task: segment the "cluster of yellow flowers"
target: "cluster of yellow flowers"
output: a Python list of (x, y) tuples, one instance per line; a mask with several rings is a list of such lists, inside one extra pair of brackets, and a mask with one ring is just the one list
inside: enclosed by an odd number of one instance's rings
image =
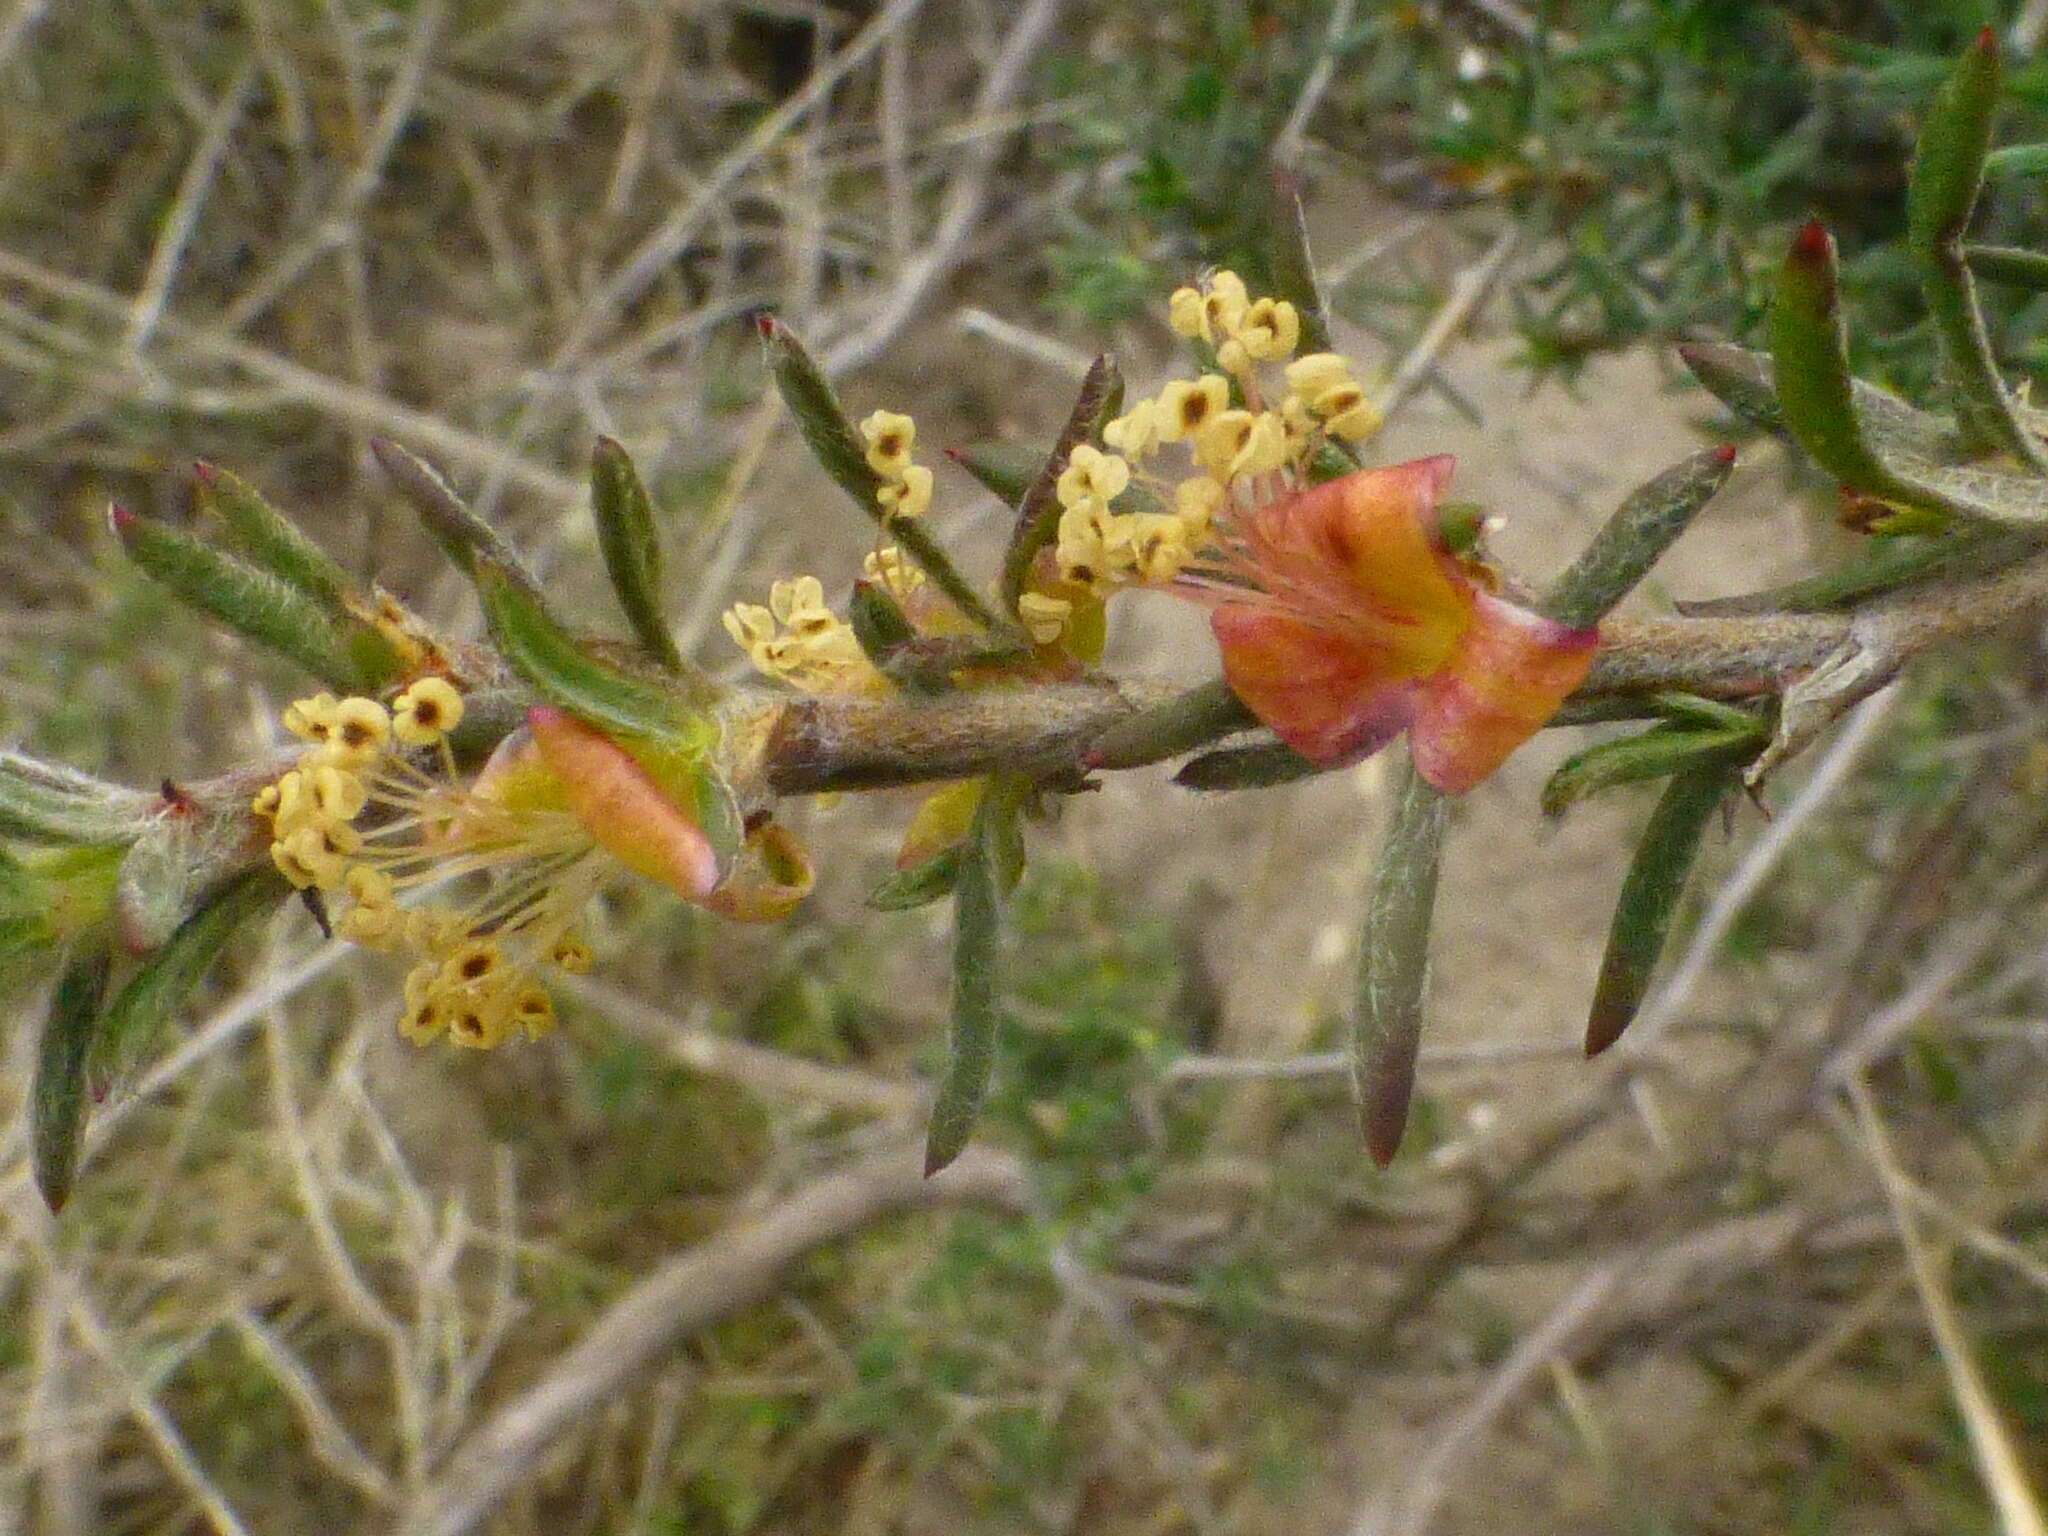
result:
[[(1085, 443), (1074, 447), (1055, 490), (1062, 511), (1054, 551), (1054, 590), (1027, 590), (1018, 597), (1018, 616), (1040, 645), (1059, 643), (1083, 593), (1096, 599), (1125, 586), (1168, 584), (1212, 542), (1212, 523), (1229, 511), (1251, 511), (1302, 485), (1307, 468), (1329, 440), (1358, 441), (1377, 432), (1383, 418), (1340, 354), (1326, 352), (1294, 357), (1301, 338), (1300, 316), (1289, 301), (1249, 295), (1241, 278), (1227, 269), (1171, 294), (1168, 319), (1177, 333), (1213, 347), (1218, 370), (1167, 383), (1157, 396), (1138, 400), (1103, 430), (1104, 450)], [(810, 692), (874, 691), (886, 686), (846, 623), (827, 609), (820, 581), (806, 575), (774, 583), (767, 606), (740, 603), (724, 614), (723, 625), (759, 671)], [(921, 515), (931, 504), (933, 473), (912, 460), (917, 428), (911, 416), (879, 409), (859, 423), (867, 463), (884, 481), (877, 495), (888, 519)], [(868, 574), (902, 597), (923, 577), (891, 547), (870, 557)], [(1185, 445), (1191, 464), (1177, 477), (1161, 472), (1158, 455), (1170, 445)]]
[[(591, 954), (572, 926), (599, 879), (592, 837), (573, 814), (519, 772), (519, 737), (509, 738), (475, 786), (462, 785), (446, 740), (464, 714), (462, 695), (448, 681), (430, 676), (408, 686), (388, 710), (374, 699), (323, 694), (293, 703), (283, 714), (284, 728), (309, 744), (290, 769), (258, 793), (252, 809), (271, 824), (270, 857), (293, 886), (348, 903), (334, 923), (339, 936), (372, 951), (410, 954), (416, 962), (405, 979), (404, 1036), (418, 1045), (443, 1036), (460, 1046), (488, 1049), (522, 1030), (529, 1039), (553, 1028), (553, 1005), (531, 968), (544, 960), (573, 973), (589, 969)], [(406, 889), (476, 876), (486, 889), (466, 906), (400, 901)]]
[[(1061, 577), (1099, 595), (1122, 585), (1169, 582), (1208, 541), (1212, 522), (1228, 505), (1256, 506), (1290, 490), (1327, 439), (1361, 440), (1379, 429), (1381, 416), (1338, 353), (1292, 357), (1300, 339), (1299, 315), (1288, 301), (1250, 297), (1237, 274), (1219, 270), (1202, 287), (1181, 287), (1169, 299), (1169, 321), (1179, 334), (1213, 345), (1220, 371), (1171, 382), (1155, 397), (1139, 400), (1104, 429), (1108, 452), (1077, 446), (1056, 489), (1063, 509), (1056, 552)], [(1145, 461), (1173, 444), (1186, 444), (1195, 473), (1171, 479), (1145, 469)], [(1269, 408), (1261, 364), (1280, 364), (1285, 387), (1277, 408)], [(1117, 512), (1112, 505), (1131, 491), (1141, 507)]]
[(912, 461), (911, 453), (915, 440), (915, 422), (910, 416), (879, 409), (859, 424), (867, 445), (866, 462), (884, 481), (875, 496), (889, 519), (919, 517), (929, 508), (935, 481), (931, 469)]
[[(774, 582), (767, 605), (737, 603), (722, 616), (723, 627), (759, 672), (811, 693), (874, 692), (887, 685), (863, 652), (850, 625), (830, 611), (825, 602), (822, 584), (816, 577), (807, 575)], [(868, 554), (863, 565), (867, 578), (884, 586), (901, 603), (910, 599), (927, 581), (923, 572), (892, 545)]]

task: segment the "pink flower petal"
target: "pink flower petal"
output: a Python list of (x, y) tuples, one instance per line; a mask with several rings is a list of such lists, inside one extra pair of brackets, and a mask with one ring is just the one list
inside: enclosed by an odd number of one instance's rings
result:
[(1228, 605), (1216, 609), (1210, 621), (1221, 650), (1226, 682), (1259, 719), (1305, 758), (1326, 767), (1359, 760), (1386, 744), (1407, 724), (1415, 704), (1414, 682), (1389, 680), (1396, 669), (1387, 653), (1360, 642), (1356, 637), (1332, 632), (1289, 616), (1250, 606)]
[(1546, 723), (1589, 672), (1598, 645), (1598, 629), (1574, 630), (1485, 593), (1477, 593), (1472, 624), (1460, 638), (1448, 664), (1426, 682), (1410, 731), (1411, 750), (1419, 775), (1444, 794), (1462, 794), (1495, 772), (1510, 754)]
[(610, 738), (575, 717), (552, 707), (529, 708), (526, 721), (543, 758), (560, 782), (571, 810), (596, 841), (629, 869), (694, 901), (703, 902), (719, 883), (717, 855), (706, 835), (683, 811), (666, 798), (643, 768)]

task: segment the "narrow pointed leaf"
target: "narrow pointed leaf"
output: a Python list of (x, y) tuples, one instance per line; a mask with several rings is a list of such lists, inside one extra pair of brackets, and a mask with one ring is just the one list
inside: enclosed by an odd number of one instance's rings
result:
[(1819, 612), (1846, 607), (1874, 594), (1901, 591), (1926, 582), (1963, 579), (1999, 569), (2040, 544), (2039, 536), (1992, 530), (1961, 535), (1887, 537), (1875, 540), (1846, 561), (1819, 575), (1755, 593), (1677, 604), (1680, 613), (1689, 616), (1740, 616), (1779, 612)]
[(36, 1068), (30, 1097), (32, 1174), (46, 1204), (54, 1214), (68, 1201), (76, 1169), (87, 1094), (86, 1062), (97, 1031), (110, 958), (105, 948), (92, 947), (73, 957), (55, 987), (39, 1041)]
[(127, 554), (143, 572), (187, 603), (248, 638), (289, 659), (331, 687), (351, 692), (381, 685), (385, 678), (365, 675), (364, 660), (352, 645), (354, 622), (334, 617), (322, 602), (267, 571), (221, 551), (202, 540), (114, 506), (108, 521)]
[[(1676, 350), (1696, 379), (1741, 419), (1777, 437), (1793, 438), (1774, 389), (1775, 370), (1769, 354), (1724, 344), (1686, 342)], [(1938, 463), (1961, 457), (1963, 450), (1952, 418), (1923, 411), (1885, 390), (1852, 379), (1850, 393), (1860, 427), (1876, 453), (1898, 453)]]
[(970, 837), (961, 848), (954, 890), (954, 923), (951, 1060), (932, 1107), (923, 1169), (928, 1177), (949, 1165), (966, 1146), (985, 1102), (993, 1070), (1000, 1020), (1002, 921), (1009, 849), (1016, 841), (1023, 782), (1007, 774), (993, 781), (978, 812)]
[(882, 528), (964, 615), (986, 628), (1002, 627), (996, 613), (961, 573), (918, 518), (889, 518), (876, 497), (885, 482), (867, 462), (864, 443), (826, 378), (792, 332), (772, 316), (763, 314), (756, 319), (773, 379), (803, 439), (825, 471), (872, 521)]
[(954, 891), (962, 863), (962, 848), (956, 845), (904, 870), (894, 872), (878, 883), (868, 894), (866, 904), (874, 910), (889, 912), (914, 909), (940, 899)]
[(1011, 537), (1003, 561), (1000, 590), (1005, 609), (1014, 616), (1036, 555), (1055, 541), (1062, 510), (1055, 489), (1076, 445), (1100, 442), (1100, 434), (1122, 393), (1122, 380), (1114, 363), (1105, 355), (1097, 355), (1086, 372), (1067, 421), (1029, 487), (1017, 501)]
[(1613, 788), (1688, 772), (1702, 764), (1724, 764), (1736, 757), (1753, 756), (1770, 740), (1770, 727), (1761, 719), (1749, 718), (1733, 728), (1708, 728), (1667, 724), (1630, 736), (1599, 744), (1573, 755), (1552, 774), (1541, 795), (1543, 814), (1557, 818), (1578, 801)]
[(2035, 291), (2048, 291), (2048, 253), (2021, 248), (1984, 246), (1972, 246), (1965, 249), (1965, 258), (1974, 276), (1983, 280)]
[(1449, 802), (1423, 780), (1405, 757), (1394, 815), (1369, 886), (1353, 1032), (1353, 1089), (1368, 1150), (1377, 1165), (1387, 1167), (1399, 1149), (1408, 1117), (1428, 979), (1428, 947)]
[(100, 780), (66, 767), (44, 763), (16, 752), (0, 750), (0, 837), (27, 842), (66, 845), (127, 844), (145, 830), (155, 803), (155, 796)]
[(1695, 728), (1732, 731), (1742, 735), (1757, 728), (1757, 716), (1754, 710), (1719, 700), (1682, 692), (1652, 694), (1647, 701), (1660, 719)]
[(1194, 757), (1175, 773), (1173, 782), (1183, 788), (1207, 792), (1246, 790), (1287, 785), (1329, 770), (1310, 761), (1282, 742), (1268, 742), (1217, 750)]
[(1937, 509), (1962, 518), (2011, 526), (2037, 527), (2048, 523), (2048, 478), (1999, 470), (1925, 462), (1899, 450), (1880, 456), (1859, 425), (1849, 384), (1833, 242), (1818, 224), (1808, 224), (1795, 239), (1781, 272), (1777, 301), (1772, 312), (1776, 389), (1793, 435), (1819, 465), (1852, 490), (1899, 504)]
[(473, 577), (479, 560), (489, 561), (525, 591), (538, 594), (541, 585), (501, 535), (467, 506), (436, 469), (400, 445), (387, 439), (373, 439), (370, 445), (375, 458), (454, 566)]
[(1739, 758), (1700, 763), (1674, 776), (1655, 809), (1623, 883), (1588, 1018), (1584, 1050), (1589, 1057), (1607, 1049), (1619, 1038), (1640, 1008), (1671, 927), (1684, 886), (1715, 810), (1740, 781)]
[(1726, 481), (1734, 467), (1736, 455), (1732, 446), (1699, 451), (1669, 468), (1630, 494), (1543, 598), (1538, 608), (1547, 616), (1575, 630), (1592, 626), (1633, 589)]
[(1833, 239), (1820, 224), (1811, 221), (1797, 233), (1781, 270), (1771, 317), (1776, 392), (1787, 424), (1799, 443), (1826, 472), (1856, 489), (1882, 494), (1903, 489), (1880, 463), (1862, 435), (1854, 407)]
[(338, 563), (265, 499), (250, 483), (227, 471), (202, 461), (194, 465), (201, 510), (220, 521), (231, 549), (320, 603), (331, 615), (344, 616), (354, 586)]
[(117, 994), (105, 1012), (87, 1060), (87, 1073), (96, 1097), (129, 1072), (168, 1022), (184, 1007), (230, 939), (243, 926), (277, 905), (288, 891), (282, 879), (268, 867), (246, 870), (216, 886)]
[(1333, 350), (1328, 308), (1310, 248), (1299, 178), (1287, 169), (1275, 165), (1270, 172), (1273, 296), (1293, 303), (1300, 319), (1301, 337), (1298, 353), (1305, 355)]
[(1082, 766), (1091, 769), (1126, 769), (1163, 761), (1233, 734), (1258, 727), (1258, 720), (1220, 677), (1138, 712), (1103, 733), (1082, 757)]
[(2002, 70), (1996, 40), (1987, 27), (1958, 63), (1935, 100), (1922, 127), (1908, 185), (1908, 243), (1921, 270), (1922, 291), (1941, 343), (1960, 425), (1968, 443), (1981, 449), (2007, 448), (2038, 468), (2048, 465), (2035, 439), (2021, 426), (1993, 356), (1962, 243), (1980, 189)]
[(886, 586), (874, 581), (862, 580), (855, 583), (849, 605), (849, 624), (866, 657), (879, 670), (886, 669), (893, 654), (901, 647), (917, 641), (918, 633)]
[(693, 718), (687, 680), (641, 677), (602, 657), (570, 635), (554, 619), (539, 598), (491, 560), (479, 556), (473, 574), (491, 634), (507, 664), (546, 700), (594, 725), (631, 735), (671, 735), (688, 730)]
[(605, 565), (622, 610), (648, 659), (679, 675), (690, 671), (661, 615), (661, 548), (650, 499), (630, 456), (619, 443), (608, 437), (600, 437), (593, 452), (591, 474), (593, 517)]
[(960, 467), (999, 500), (1013, 507), (1018, 505), (1034, 483), (1048, 458), (1050, 450), (1006, 441), (990, 441), (945, 450), (947, 458)]

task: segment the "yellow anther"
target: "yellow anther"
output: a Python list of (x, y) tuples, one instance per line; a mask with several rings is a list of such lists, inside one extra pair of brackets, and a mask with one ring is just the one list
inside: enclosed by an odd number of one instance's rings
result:
[(1204, 310), (1210, 336), (1229, 338), (1237, 334), (1249, 305), (1248, 294), (1242, 279), (1230, 270), (1219, 270), (1208, 279), (1204, 301)]
[(1154, 399), (1144, 399), (1137, 402), (1123, 415), (1109, 422), (1102, 431), (1105, 444), (1132, 459), (1140, 458), (1154, 450), (1159, 442), (1162, 413), (1160, 403)]
[(1307, 402), (1352, 381), (1351, 367), (1348, 359), (1337, 353), (1323, 352), (1306, 355), (1286, 365), (1284, 375), (1290, 393)]
[(1230, 462), (1227, 473), (1230, 478), (1262, 474), (1278, 469), (1288, 462), (1288, 437), (1282, 418), (1274, 412), (1264, 412), (1254, 417), (1245, 440)]
[(1168, 310), (1169, 324), (1176, 333), (1190, 339), (1211, 340), (1206, 304), (1201, 290), (1190, 286), (1183, 286), (1173, 291), (1169, 299)]
[(444, 739), (461, 722), (465, 707), (460, 692), (444, 678), (430, 676), (415, 681), (395, 701), (392, 714), (392, 729), (398, 741), (408, 747), (431, 746)]
[(866, 458), (871, 468), (885, 477), (896, 478), (909, 462), (915, 439), (915, 422), (910, 416), (878, 409), (860, 423), (860, 429), (867, 444)]
[(863, 561), (863, 571), (867, 578), (882, 584), (898, 597), (907, 596), (925, 583), (925, 573), (894, 544), (867, 553)]
[(876, 499), (890, 519), (919, 517), (928, 509), (932, 499), (934, 484), (933, 472), (926, 466), (906, 463), (897, 476), (877, 489)]
[(559, 968), (572, 975), (587, 974), (594, 962), (594, 956), (588, 944), (573, 935), (565, 935), (556, 941), (550, 953), (550, 959)]
[(368, 791), (360, 776), (329, 764), (317, 764), (304, 772), (306, 799), (321, 818), (346, 822), (358, 815), (367, 802)]
[(1073, 447), (1067, 466), (1056, 482), (1056, 494), (1062, 505), (1070, 507), (1090, 499), (1110, 503), (1128, 487), (1131, 479), (1131, 467), (1125, 459), (1115, 454), (1107, 454), (1086, 443)]
[(1248, 305), (1239, 326), (1236, 338), (1252, 361), (1274, 361), (1291, 356), (1300, 339), (1299, 315), (1294, 305), (1286, 301), (1261, 298)]
[(1056, 643), (1064, 632), (1073, 607), (1069, 601), (1033, 592), (1020, 594), (1018, 601), (1019, 615), (1027, 631), (1038, 644), (1044, 645)]
[(1194, 456), (1202, 468), (1218, 479), (1227, 480), (1231, 473), (1231, 466), (1250, 440), (1255, 419), (1251, 412), (1241, 409), (1228, 409), (1205, 421), (1192, 435)]
[(1195, 380), (1180, 380), (1168, 384), (1159, 398), (1160, 419), (1157, 434), (1163, 442), (1177, 442), (1194, 435), (1229, 407), (1229, 381), (1221, 374), (1206, 374)]
[(334, 710), (332, 723), (323, 748), (327, 761), (337, 767), (355, 769), (365, 767), (381, 756), (391, 737), (391, 718), (382, 705), (371, 699), (353, 697), (341, 701)]
[(1175, 512), (1188, 530), (1190, 540), (1197, 543), (1207, 531), (1215, 515), (1222, 507), (1226, 498), (1225, 486), (1209, 476), (1197, 476), (1180, 482), (1175, 489)]
[(282, 723), (289, 733), (316, 744), (326, 742), (332, 730), (339, 701), (330, 693), (322, 693), (310, 698), (295, 701), (283, 712)]

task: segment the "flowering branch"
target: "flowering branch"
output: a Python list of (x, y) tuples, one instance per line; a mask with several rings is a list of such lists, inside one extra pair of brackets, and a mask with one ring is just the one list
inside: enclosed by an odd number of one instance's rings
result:
[[(812, 889), (810, 857), (775, 814), (788, 796), (932, 785), (871, 905), (889, 910), (954, 899), (953, 1063), (936, 1097), (926, 1168), (941, 1169), (967, 1145), (1000, 1053), (1004, 904), (1026, 861), (1025, 826), (1049, 797), (1087, 790), (1095, 775), (1180, 759), (1178, 783), (1207, 791), (1271, 786), (1347, 766), (1397, 740), (1411, 768), (1367, 904), (1354, 1057), (1370, 1152), (1385, 1162), (1400, 1144), (1425, 1009), (1430, 910), (1449, 797), (1467, 792), (1541, 728), (1635, 719), (1650, 727), (1579, 751), (1544, 791), (1545, 814), (1623, 783), (1666, 783), (1625, 882), (1589, 1022), (1588, 1051), (1605, 1049), (1637, 1011), (1712, 811), (1741, 783), (1752, 787), (1911, 663), (2048, 606), (2048, 476), (2042, 417), (2002, 383), (1983, 337), (1964, 236), (1981, 174), (1998, 61), (1987, 33), (1931, 111), (1913, 174), (1911, 238), (1957, 395), (1953, 417), (1920, 410), (1851, 376), (1831, 238), (1816, 224), (1799, 231), (1780, 271), (1770, 357), (1707, 345), (1681, 350), (1698, 378), (1740, 417), (1794, 442), (1841, 483), (1843, 518), (1873, 536), (1867, 553), (1806, 581), (1661, 617), (1609, 617), (1728, 478), (1732, 449), (1696, 453), (1632, 494), (1556, 582), (1537, 595), (1486, 557), (1484, 518), (1445, 501), (1451, 458), (1358, 468), (1399, 382), (1375, 396), (1328, 343), (1305, 249), (1283, 263), (1290, 297), (1255, 297), (1228, 271), (1172, 294), (1168, 318), (1199, 359), (1196, 373), (1129, 403), (1113, 362), (1097, 359), (1049, 452), (970, 448), (952, 457), (1016, 508), (993, 590), (972, 582), (926, 523), (936, 488), (910, 417), (882, 408), (856, 422), (786, 327), (757, 321), (771, 373), (809, 449), (882, 535), (841, 614), (816, 576), (791, 577), (725, 614), (725, 629), (765, 680), (729, 687), (685, 658), (660, 616), (660, 514), (621, 445), (600, 441), (591, 464), (591, 511), (630, 641), (596, 640), (567, 626), (516, 552), (429, 464), (386, 442), (376, 457), (481, 600), (488, 643), (451, 641), (383, 591), (365, 592), (250, 485), (202, 465), (203, 537), (113, 510), (113, 530), (137, 565), (195, 608), (296, 662), (330, 688), (284, 711), (295, 753), (151, 795), (0, 753), (0, 962), (61, 974), (40, 1043), (34, 1138), (37, 1179), (54, 1206), (69, 1189), (87, 1094), (105, 1092), (186, 999), (237, 928), (293, 892), (323, 928), (407, 963), (399, 1030), (412, 1041), (484, 1048), (551, 1028), (550, 977), (592, 964), (580, 913), (600, 885), (629, 871), (729, 919), (775, 921)], [(1190, 690), (1106, 674), (1100, 664), (1114, 603), (1134, 588), (1168, 592), (1207, 609), (1222, 676)]]

